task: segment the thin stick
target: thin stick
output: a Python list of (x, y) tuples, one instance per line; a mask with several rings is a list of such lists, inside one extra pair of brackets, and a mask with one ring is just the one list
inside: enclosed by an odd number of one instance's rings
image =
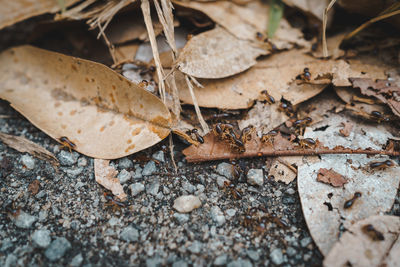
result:
[(170, 134), (169, 137), (169, 142), (170, 152), (171, 160), (175, 170), (175, 172), (176, 174), (178, 169), (174, 158), (174, 146), (172, 136), (172, 134)]
[(291, 170), (296, 174), (297, 174), (297, 169), (290, 164), (290, 163), (285, 160), (281, 158), (277, 158), (277, 159), (280, 163), (284, 165)]
[(335, 4), (336, 0), (331, 0), (331, 1), (325, 9), (323, 15), (323, 34), (322, 39), (323, 53), (323, 57), (328, 57), (328, 52), (326, 39), (326, 35), (327, 19), (327, 15), (329, 11), (332, 7)]
[(202, 115), (198, 104), (197, 102), (197, 98), (195, 96), (192, 83), (191, 82), (188, 75), (185, 74), (185, 78), (191, 97), (192, 98), (196, 113), (203, 130), (205, 134), (209, 132), (210, 131), (209, 128)]

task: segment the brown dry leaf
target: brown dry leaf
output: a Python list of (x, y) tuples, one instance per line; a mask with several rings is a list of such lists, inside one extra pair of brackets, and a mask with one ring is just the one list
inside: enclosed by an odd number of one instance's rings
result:
[(65, 137), (74, 144), (74, 149), (88, 156), (107, 159), (119, 158), (137, 152), (157, 143), (170, 134), (171, 116), (165, 105), (155, 96), (101, 64), (56, 53), (28, 46), (23, 46), (10, 49), (0, 54), (0, 97), (10, 102), (15, 109), (21, 113), (36, 126), (58, 141), (61, 137)]
[(353, 126), (353, 124), (349, 122), (344, 122), (342, 123), (343, 127), (343, 128), (339, 130), (340, 134), (345, 137), (348, 137), (350, 134), (352, 130)]
[[(348, 32), (344, 32), (333, 36), (328, 38), (327, 39), (327, 44), (328, 52), (329, 56), (333, 59), (336, 59), (344, 56), (345, 52), (341, 49), (339, 48), (342, 42), (344, 37), (347, 33)], [(316, 51), (312, 53), (313, 56), (317, 58), (323, 58), (323, 54), (322, 47), (323, 46), (319, 45)]]
[[(262, 1), (254, 1), (247, 3), (244, 5), (238, 5), (229, 1), (224, 1), (204, 3), (193, 1), (173, 1), (175, 4), (197, 10), (205, 14), (218, 24), (240, 39), (258, 42), (257, 37), (258, 33), (264, 34), (267, 32), (268, 24), (269, 5)], [(295, 46), (302, 46), (309, 47), (310, 45), (303, 37), (303, 35), (300, 30), (291, 27), (286, 19), (282, 18), (278, 28), (272, 40), (277, 49), (289, 49)]]
[(394, 84), (388, 80), (377, 80), (375, 81), (370, 79), (356, 78), (352, 78), (351, 81), (354, 88), (360, 88), (362, 94), (368, 96), (372, 96), (387, 104), (395, 115), (400, 117), (400, 87)]
[[(386, 77), (384, 72), (388, 67), (385, 68), (380, 65), (376, 66), (354, 60), (349, 64), (343, 60), (321, 60), (305, 54), (305, 50), (291, 50), (271, 55), (260, 61), (250, 69), (244, 72), (229, 78), (213, 80), (214, 79), (198, 79), (204, 88), (195, 88), (194, 92), (200, 107), (215, 107), (223, 109), (242, 109), (250, 107), (259, 96), (260, 92), (265, 90), (278, 101), (282, 96), (294, 104), (300, 103), (320, 93), (328, 84), (332, 82), (337, 86), (341, 85), (350, 86), (349, 77), (368, 77), (373, 78)], [(190, 94), (183, 76), (178, 73), (176, 79), (180, 99), (186, 103), (193, 104)], [(309, 67), (312, 77), (311, 84), (307, 83), (298, 84), (295, 80), (296, 76), (301, 75), (305, 67)]]
[(28, 191), (32, 193), (30, 194), (36, 195), (39, 191), (40, 187), (40, 183), (39, 180), (36, 179), (34, 180), (30, 183), (28, 187)]
[(22, 136), (16, 136), (10, 135), (3, 133), (0, 132), (0, 139), (3, 143), (16, 150), (22, 153), (28, 153), (40, 159), (48, 161), (54, 166), (58, 165), (58, 161), (56, 157), (50, 152), (44, 148)]
[(344, 184), (347, 183), (347, 182), (346, 178), (342, 175), (336, 172), (332, 169), (320, 168), (317, 175), (317, 181), (332, 185), (334, 187), (343, 187)]
[(177, 68), (184, 73), (197, 78), (203, 78), (214, 79), (228, 77), (244, 71), (256, 64), (256, 58), (261, 55), (265, 55), (269, 52), (261, 47), (258, 47), (245, 40), (238, 39), (232, 34), (220, 27), (218, 27), (212, 30), (204, 32), (191, 38), (182, 50), (177, 60)]
[[(319, 161), (311, 160), (305, 157), (304, 164), (298, 167), (298, 188), (304, 216), (312, 237), (323, 255), (327, 255), (337, 239), (342, 225), (348, 229), (354, 222), (376, 214), (381, 214), (390, 210), (394, 201), (400, 181), (400, 167), (397, 165), (392, 168), (381, 170), (371, 170), (368, 165), (374, 161), (386, 161), (387, 156), (379, 155), (373, 156), (344, 154), (346, 155), (321, 155)], [(346, 118), (341, 114), (326, 113), (325, 120), (313, 125), (313, 129), (324, 127), (323, 131), (313, 131), (307, 127), (304, 137), (317, 139), (331, 149), (339, 145), (351, 148), (372, 149), (381, 149), (393, 135), (382, 125), (373, 125), (354, 120), (350, 117)], [(348, 178), (345, 186), (336, 188), (317, 181), (317, 173), (322, 168), (331, 169)], [(348, 138), (338, 134), (339, 130), (347, 120), (354, 124), (354, 128)], [(355, 200), (351, 208), (344, 209), (344, 203), (352, 198), (356, 192), (361, 192), (361, 197)]]
[[(382, 216), (371, 216), (366, 219), (358, 221), (351, 226), (341, 237), (339, 241), (338, 240), (324, 260), (324, 266), (328, 267), (349, 265), (354, 266), (386, 266), (391, 267), (400, 266), (400, 217), (396, 216), (380, 215)], [(383, 240), (374, 240), (374, 236), (380, 236), (381, 233), (383, 237)], [(363, 229), (373, 226), (369, 234)]]
[(109, 165), (110, 161), (108, 160), (98, 159), (94, 159), (94, 164), (95, 178), (96, 182), (112, 192), (112, 193), (122, 201), (126, 200), (127, 196), (123, 190), (123, 188), (118, 178), (117, 179), (118, 172), (116, 169)]
[(292, 7), (294, 7), (298, 8), (306, 13), (312, 14), (313, 15), (317, 18), (322, 21), (322, 17), (325, 9), (330, 1), (331, 0), (283, 0), (284, 3)]
[(118, 65), (125, 62), (129, 62), (133, 61), (136, 55), (137, 51), (139, 47), (139, 44), (135, 43), (131, 43), (133, 44), (126, 44), (120, 45), (115, 47), (114, 53), (115, 61), (115, 65)]
[[(47, 13), (54, 13), (60, 11), (61, 7), (58, 1), (50, 0), (16, 0), (12, 1), (1, 1), (0, 18), (0, 29), (14, 24), (25, 19), (42, 14)], [(79, 1), (77, 0), (63, 0), (65, 7), (67, 7)]]
[[(297, 166), (299, 166), (302, 162), (302, 156), (294, 156), (292, 157), (283, 157), (275, 158), (272, 163), (268, 174), (269, 176), (273, 176), (275, 181), (279, 182), (280, 181), (286, 183), (284, 184), (288, 184), (294, 180), (297, 176)], [(296, 167), (292, 166), (295, 165)]]

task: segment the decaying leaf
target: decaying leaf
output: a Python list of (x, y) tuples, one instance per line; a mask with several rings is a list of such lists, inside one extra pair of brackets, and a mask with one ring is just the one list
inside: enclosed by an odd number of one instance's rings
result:
[(267, 54), (267, 50), (253, 44), (245, 40), (241, 40), (222, 28), (218, 27), (214, 29), (197, 35), (190, 39), (183, 49), (177, 60), (177, 68), (184, 73), (197, 78), (205, 78), (212, 79), (228, 77), (241, 72), (256, 64), (256, 57)]
[(273, 177), (275, 181), (279, 182), (280, 181), (286, 183), (284, 184), (288, 184), (294, 180), (297, 176), (297, 168), (301, 163), (302, 165), (302, 156), (294, 156), (292, 157), (283, 157), (275, 158), (272, 163), (268, 173), (269, 177)]
[(329, 0), (322, 0), (324, 1), (318, 0), (283, 0), (284, 3), (290, 6), (298, 8), (302, 10), (307, 13), (314, 15), (317, 18), (322, 21), (322, 17), (325, 9), (329, 2)]
[(324, 266), (328, 267), (349, 265), (354, 266), (385, 266), (392, 267), (399, 266), (400, 262), (400, 217), (396, 216), (380, 215), (382, 216), (372, 216), (354, 223), (347, 230), (335, 244), (324, 260)]
[(158, 142), (170, 134), (171, 116), (165, 105), (156, 97), (142, 88), (100, 64), (43, 50), (29, 46), (23, 46), (10, 49), (0, 54), (0, 98), (9, 101), (14, 108), (21, 113), (36, 126), (58, 141), (63, 137), (73, 144), (72, 148), (88, 156), (107, 159), (119, 158), (140, 151)]
[(26, 152), (40, 159), (48, 161), (54, 166), (58, 165), (58, 161), (56, 157), (50, 152), (44, 148), (22, 136), (16, 136), (10, 135), (3, 133), (0, 132), (0, 139), (3, 143), (16, 150), (22, 153)]
[(126, 44), (120, 45), (115, 47), (114, 53), (115, 61), (115, 65), (120, 65), (121, 63), (133, 61), (136, 55), (139, 45), (135, 43), (131, 43), (133, 44)]
[(334, 187), (343, 187), (344, 184), (347, 183), (347, 179), (342, 175), (331, 169), (322, 168), (318, 170), (317, 179), (318, 182), (321, 182), (332, 185)]
[[(295, 104), (300, 103), (320, 93), (328, 84), (332, 83), (337, 86), (350, 86), (351, 84), (348, 78), (353, 77), (370, 77), (374, 79), (381, 77), (386, 77), (385, 70), (389, 68), (388, 66), (376, 65), (369, 64), (359, 60), (353, 60), (351, 64), (343, 60), (321, 60), (305, 54), (305, 50), (291, 50), (272, 55), (259, 61), (255, 66), (248, 70), (235, 76), (223, 79), (199, 79), (200, 84), (202, 84), (203, 88), (195, 88), (194, 92), (200, 107), (217, 107), (223, 109), (238, 109), (250, 107), (259, 96), (261, 91), (265, 90), (278, 101), (283, 97)], [(186, 103), (193, 104), (192, 100), (186, 84), (183, 75), (176, 74), (176, 80), (180, 99)], [(309, 68), (311, 75), (311, 80), (307, 83), (295, 78), (302, 74), (305, 68)]]
[[(340, 50), (340, 46), (346, 33), (347, 32), (343, 33), (340, 33), (334, 36), (327, 38), (327, 41), (328, 53), (331, 58), (336, 59), (341, 57), (345, 55), (345, 53), (341, 48)], [(311, 53), (313, 56), (319, 58), (323, 58), (323, 54), (322, 47), (323, 46), (319, 45), (316, 51)]]
[[(304, 158), (304, 165), (298, 167), (298, 188), (304, 216), (311, 234), (323, 255), (327, 255), (338, 237), (341, 225), (348, 229), (355, 221), (363, 219), (375, 214), (381, 214), (387, 211), (392, 207), (400, 180), (400, 167), (396, 165), (392, 168), (377, 170), (370, 169), (369, 164), (374, 161), (384, 161), (389, 159), (385, 156), (345, 155), (321, 155), (319, 160)], [(362, 148), (379, 149), (386, 144), (387, 140), (394, 137), (381, 125), (370, 125), (357, 122), (349, 136), (345, 138), (338, 133), (342, 123), (352, 119), (329, 113), (324, 121), (313, 125), (314, 130), (324, 126), (324, 131), (312, 131), (307, 127), (304, 137), (318, 139), (330, 148), (340, 145), (352, 148)], [(331, 186), (317, 181), (317, 173), (322, 168), (330, 169), (348, 178), (346, 183), (343, 187), (335, 188)], [(360, 196), (353, 199), (358, 191)], [(352, 203), (344, 204), (353, 198)]]
[(112, 193), (122, 201), (126, 200), (127, 196), (123, 190), (123, 188), (118, 178), (117, 179), (118, 172), (116, 169), (109, 165), (110, 160), (94, 159), (94, 164), (95, 178), (96, 182), (112, 192)]
[(387, 104), (391, 109), (394, 114), (400, 117), (400, 87), (395, 84), (391, 81), (387, 80), (380, 80), (374, 81), (370, 79), (352, 78), (351, 81), (354, 88), (360, 88), (362, 94), (368, 96), (372, 96)]
[(343, 127), (343, 128), (339, 130), (340, 134), (345, 137), (348, 137), (350, 134), (352, 130), (353, 126), (353, 124), (349, 122), (344, 122), (342, 123)]
[[(50, 0), (16, 0), (14, 1), (2, 1), (1, 5), (0, 16), (0, 29), (14, 24), (25, 19), (42, 14), (47, 13), (54, 13), (60, 11), (62, 7), (60, 5), (58, 1)], [(77, 0), (63, 0), (65, 7), (67, 7), (79, 1)]]

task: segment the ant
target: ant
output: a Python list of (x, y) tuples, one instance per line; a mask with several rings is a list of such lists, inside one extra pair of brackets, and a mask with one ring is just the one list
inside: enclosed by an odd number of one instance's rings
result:
[(243, 193), (240, 189), (236, 188), (235, 184), (229, 181), (224, 181), (224, 187), (225, 191), (230, 193), (233, 198), (237, 200), (241, 200), (242, 198)]
[(105, 198), (105, 199), (109, 202), (104, 205), (107, 206), (112, 206), (113, 211), (117, 210), (115, 209), (120, 209), (126, 207), (126, 205), (125, 203), (118, 200), (114, 199), (113, 195), (112, 195), (109, 193), (104, 192), (103, 194)]
[(390, 119), (380, 112), (378, 111), (372, 111), (370, 115), (372, 118), (373, 119), (377, 121), (379, 123), (383, 122), (382, 121), (386, 122), (390, 121)]
[(305, 117), (307, 118), (300, 119), (295, 121), (293, 124), (294, 127), (299, 128), (307, 126), (312, 122), (312, 119), (309, 117)]
[(265, 143), (269, 143), (269, 144), (273, 145), (274, 139), (274, 137), (278, 135), (279, 133), (279, 132), (275, 130), (271, 130), (271, 131), (267, 133), (262, 135), (261, 140), (261, 142)]
[(298, 141), (301, 148), (302, 147), (304, 149), (314, 149), (316, 147), (317, 143), (316, 141), (311, 138), (303, 138), (305, 139), (301, 139)]
[(354, 203), (356, 199), (361, 197), (362, 195), (362, 193), (360, 192), (355, 192), (353, 198), (350, 198), (352, 199), (346, 201), (344, 204), (343, 208), (346, 209), (351, 208)]
[(241, 142), (245, 144), (246, 142), (251, 140), (252, 136), (251, 136), (252, 134), (255, 130), (254, 126), (250, 125), (250, 126), (244, 128), (241, 133), (240, 138)]
[(265, 101), (270, 104), (274, 104), (275, 102), (275, 101), (274, 97), (269, 94), (267, 90), (263, 90), (262, 92), (261, 90), (261, 97), (262, 101)]
[(58, 141), (62, 144), (62, 148), (66, 147), (68, 148), (70, 153), (73, 151), (71, 150), (76, 148), (76, 145), (72, 142), (65, 136), (63, 136), (59, 138)]
[(283, 102), (281, 99), (281, 102), (278, 108), (278, 110), (285, 112), (286, 115), (290, 117), (293, 117), (295, 113), (292, 105), (288, 102)]
[[(241, 153), (245, 152), (245, 145), (244, 147), (245, 142), (241, 141), (243, 136), (244, 141), (247, 141), (251, 133), (250, 129), (246, 129), (245, 133), (242, 132), (241, 137), (238, 138), (234, 130), (234, 129), (233, 125), (226, 123), (227, 124), (217, 123), (218, 124), (214, 125), (213, 130), (214, 134), (219, 137), (220, 140), (225, 140), (229, 142), (230, 144), (231, 149), (235, 152)], [(250, 131), (250, 133), (247, 132)]]
[[(188, 133), (191, 137), (192, 139), (196, 141), (196, 139), (199, 143), (203, 144), (204, 142), (204, 138), (199, 134), (197, 129), (195, 128), (190, 131), (188, 131)], [(194, 135), (194, 139), (193, 137)]]
[(394, 166), (394, 162), (390, 160), (385, 160), (387, 161), (379, 162), (373, 162), (369, 164), (370, 168), (373, 169), (381, 170), (392, 167)]
[(381, 241), (385, 240), (384, 236), (380, 231), (376, 230), (372, 224), (369, 224), (365, 225), (361, 228), (364, 234), (368, 235), (373, 241)]
[(303, 73), (297, 76), (297, 77), (295, 78), (300, 79), (304, 81), (310, 81), (311, 79), (311, 74), (308, 67), (306, 67), (305, 69), (304, 67)]

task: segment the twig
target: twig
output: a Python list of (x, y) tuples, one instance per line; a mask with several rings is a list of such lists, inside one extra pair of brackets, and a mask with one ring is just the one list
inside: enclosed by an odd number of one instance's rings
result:
[(323, 57), (328, 57), (328, 52), (326, 39), (326, 35), (327, 19), (327, 15), (329, 11), (332, 7), (335, 4), (336, 0), (331, 0), (331, 1), (328, 5), (324, 11), (323, 16), (323, 34), (322, 39), (323, 53)]

